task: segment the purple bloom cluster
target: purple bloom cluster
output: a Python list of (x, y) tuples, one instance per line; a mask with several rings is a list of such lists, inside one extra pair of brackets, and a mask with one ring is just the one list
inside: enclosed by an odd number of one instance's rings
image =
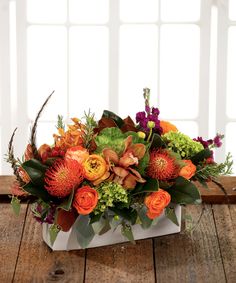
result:
[(202, 144), (204, 148), (208, 148), (209, 146), (214, 147), (215, 147), (219, 148), (222, 144), (222, 139), (224, 136), (219, 134), (218, 133), (214, 139), (205, 140), (204, 141), (202, 137), (198, 137), (192, 140), (202, 143), (200, 144)]
[(146, 131), (144, 132), (149, 133), (150, 130), (147, 125), (149, 121), (153, 121), (155, 123), (155, 127), (153, 128), (153, 132), (160, 134), (162, 133), (162, 129), (160, 125), (160, 121), (158, 118), (160, 112), (158, 108), (153, 108), (155, 107), (150, 108), (147, 104), (145, 107), (145, 111), (139, 112), (136, 115), (136, 121), (139, 125), (141, 130)]
[(39, 203), (35, 203), (32, 207), (32, 211), (33, 215), (37, 222), (42, 223), (40, 224), (44, 223), (53, 224), (54, 221), (55, 209), (56, 211), (55, 206), (46, 208), (41, 204)]

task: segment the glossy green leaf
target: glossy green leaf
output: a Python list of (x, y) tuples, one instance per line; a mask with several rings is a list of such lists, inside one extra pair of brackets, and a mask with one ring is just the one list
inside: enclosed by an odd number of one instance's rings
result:
[(39, 198), (46, 202), (47, 202), (54, 199), (43, 187), (38, 187), (36, 186), (31, 182), (23, 186), (23, 190), (24, 190), (30, 194)]
[(199, 152), (191, 158), (191, 161), (196, 165), (208, 158), (212, 156), (212, 154), (211, 150), (210, 150), (207, 148)]
[(21, 206), (20, 201), (17, 197), (13, 196), (12, 197), (11, 202), (11, 206), (14, 212), (17, 216), (19, 215)]
[(57, 207), (60, 208), (64, 210), (69, 211), (71, 208), (72, 203), (74, 195), (74, 189), (73, 189), (70, 194), (69, 196), (62, 204)]
[(137, 211), (139, 218), (141, 222), (141, 225), (143, 229), (147, 229), (151, 226), (153, 221), (149, 218), (148, 218), (146, 214), (147, 212), (147, 208), (144, 204), (143, 207), (139, 210)]
[(130, 225), (124, 224), (123, 223), (121, 230), (122, 235), (126, 237), (131, 243), (135, 244), (134, 235), (133, 237), (132, 227)]
[(60, 231), (59, 227), (55, 224), (54, 224), (50, 226), (49, 231), (51, 245), (53, 245), (56, 239), (58, 234)]
[(162, 140), (161, 136), (155, 133), (154, 133), (151, 140), (151, 147), (149, 148), (154, 149), (158, 149), (164, 147), (166, 147), (166, 145), (164, 141)]
[(159, 187), (159, 184), (157, 179), (149, 178), (148, 178), (146, 183), (139, 183), (134, 190), (131, 191), (131, 194), (134, 195), (142, 193), (146, 193), (158, 191)]
[(22, 168), (26, 171), (30, 178), (33, 184), (38, 185), (36, 186), (41, 186), (44, 184), (44, 180), (45, 172), (46, 171), (48, 167), (44, 165), (39, 161), (35, 159), (32, 159), (27, 161), (22, 164)]
[(175, 225), (179, 226), (179, 224), (175, 213), (175, 209), (171, 207), (166, 207), (165, 209), (165, 213), (166, 217), (172, 221)]
[(171, 188), (166, 190), (171, 196), (171, 200), (173, 203), (184, 204), (200, 204), (201, 202), (201, 197), (197, 187), (191, 182), (188, 180), (182, 177), (178, 177), (175, 181), (175, 183)]
[(77, 238), (79, 244), (83, 249), (87, 248), (90, 243), (94, 237), (96, 235), (91, 224), (90, 226), (90, 219), (89, 215), (80, 215), (77, 219), (74, 225), (76, 230)]
[(112, 112), (107, 110), (104, 110), (102, 117), (109, 118), (115, 121), (115, 122), (118, 126), (120, 129), (124, 124), (124, 123), (123, 119), (119, 117), (119, 116)]

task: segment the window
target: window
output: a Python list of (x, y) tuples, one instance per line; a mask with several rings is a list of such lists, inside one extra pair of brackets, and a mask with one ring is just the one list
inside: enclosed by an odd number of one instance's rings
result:
[[(236, 67), (235, 49), (236, 45), (236, 0), (116, 0), (3, 0), (0, 9), (0, 40), (5, 43), (0, 45), (0, 58), (3, 62), (0, 67), (0, 92), (1, 96), (0, 123), (1, 142), (0, 149), (4, 154), (13, 126), (17, 125), (19, 129), (17, 134), (15, 151), (20, 156), (27, 141), (27, 133), (37, 111), (45, 98), (55, 89), (55, 93), (40, 120), (38, 131), (38, 144), (45, 142), (52, 143), (52, 134), (55, 130), (56, 114), (62, 114), (67, 122), (73, 116), (82, 117), (83, 111), (89, 108), (99, 116), (105, 107), (123, 116), (128, 114), (134, 117), (136, 111), (143, 109), (142, 89), (147, 86), (152, 90), (151, 103), (160, 106), (161, 118), (171, 120), (183, 131), (194, 137), (200, 135), (206, 137), (214, 135), (216, 129), (227, 136), (225, 145), (218, 154), (217, 159), (222, 161), (226, 151), (230, 151), (236, 156), (234, 141), (236, 137), (236, 116), (234, 112), (236, 84), (234, 78)], [(11, 173), (5, 163), (1, 162), (0, 174)]]

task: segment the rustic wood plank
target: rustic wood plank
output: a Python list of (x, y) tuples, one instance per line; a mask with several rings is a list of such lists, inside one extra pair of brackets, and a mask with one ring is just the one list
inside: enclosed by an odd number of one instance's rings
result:
[(86, 273), (85, 282), (107, 282), (120, 283), (125, 282), (134, 283), (143, 282), (148, 283), (155, 282), (154, 264), (153, 257), (153, 248), (152, 239), (147, 240), (137, 241), (136, 245), (128, 243), (110, 246), (91, 249), (87, 249), (86, 266)]
[[(236, 176), (228, 176), (224, 177), (220, 177), (219, 180), (222, 184), (227, 192), (228, 198), (226, 198), (226, 197), (222, 190), (215, 184), (211, 182), (208, 183), (209, 189), (204, 188), (200, 186), (197, 182), (196, 184), (200, 190), (202, 197), (204, 203), (218, 204), (223, 203), (236, 203)], [(11, 200), (8, 197), (10, 190), (11, 185), (14, 180), (14, 176), (0, 176), (0, 200), (9, 201)]]
[(24, 224), (27, 205), (23, 204), (21, 208), (20, 215), (16, 216), (14, 215), (11, 206), (8, 204), (4, 204), (0, 203), (0, 212), (1, 210), (0, 217), (0, 282), (11, 282), (13, 277), (14, 272), (17, 260), (18, 253)]
[[(160, 237), (155, 239), (156, 277), (158, 282), (183, 282), (194, 283), (201, 282), (214, 283), (218, 282), (221, 283), (226, 282), (222, 261), (220, 253), (216, 231), (212, 213), (210, 206), (207, 206), (207, 212), (204, 213), (199, 225), (196, 228), (191, 234), (182, 233), (168, 236)], [(201, 206), (187, 206), (187, 214), (192, 215), (193, 219), (197, 219), (201, 212)]]
[(222, 257), (226, 276), (227, 282), (232, 283), (236, 282), (236, 225), (236, 205), (213, 205), (213, 212), (215, 220), (216, 226), (220, 247)]
[(14, 282), (20, 283), (45, 282), (83, 282), (84, 276), (85, 253), (83, 250), (66, 252), (52, 252), (42, 240), (42, 226), (34, 220), (29, 210), (26, 221), (24, 234), (22, 240), (14, 278)]

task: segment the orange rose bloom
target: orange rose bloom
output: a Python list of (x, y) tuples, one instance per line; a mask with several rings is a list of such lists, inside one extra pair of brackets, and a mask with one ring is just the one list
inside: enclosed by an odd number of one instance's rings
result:
[(196, 171), (196, 166), (190, 161), (192, 160), (183, 160), (183, 161), (186, 165), (180, 169), (179, 176), (181, 176), (189, 180), (192, 176), (193, 177)]
[(161, 215), (165, 207), (169, 204), (171, 200), (171, 196), (165, 191), (161, 189), (160, 189), (157, 191), (152, 193), (148, 196), (146, 197), (144, 202), (148, 209), (147, 214), (147, 216), (151, 219), (153, 219)]
[(176, 132), (178, 131), (177, 127), (169, 122), (165, 121), (160, 121), (160, 125), (163, 131), (162, 135), (163, 134), (165, 134), (171, 131)]
[(83, 186), (77, 190), (75, 195), (74, 198), (73, 205), (76, 209), (78, 213), (83, 215), (87, 215), (93, 211), (97, 204), (98, 200), (98, 192), (94, 189), (89, 186)]
[(87, 159), (89, 155), (88, 150), (81, 146), (75, 146), (73, 147), (72, 147), (68, 149), (67, 150), (65, 155), (65, 159), (73, 159), (77, 161), (77, 162), (81, 164), (82, 163)]

